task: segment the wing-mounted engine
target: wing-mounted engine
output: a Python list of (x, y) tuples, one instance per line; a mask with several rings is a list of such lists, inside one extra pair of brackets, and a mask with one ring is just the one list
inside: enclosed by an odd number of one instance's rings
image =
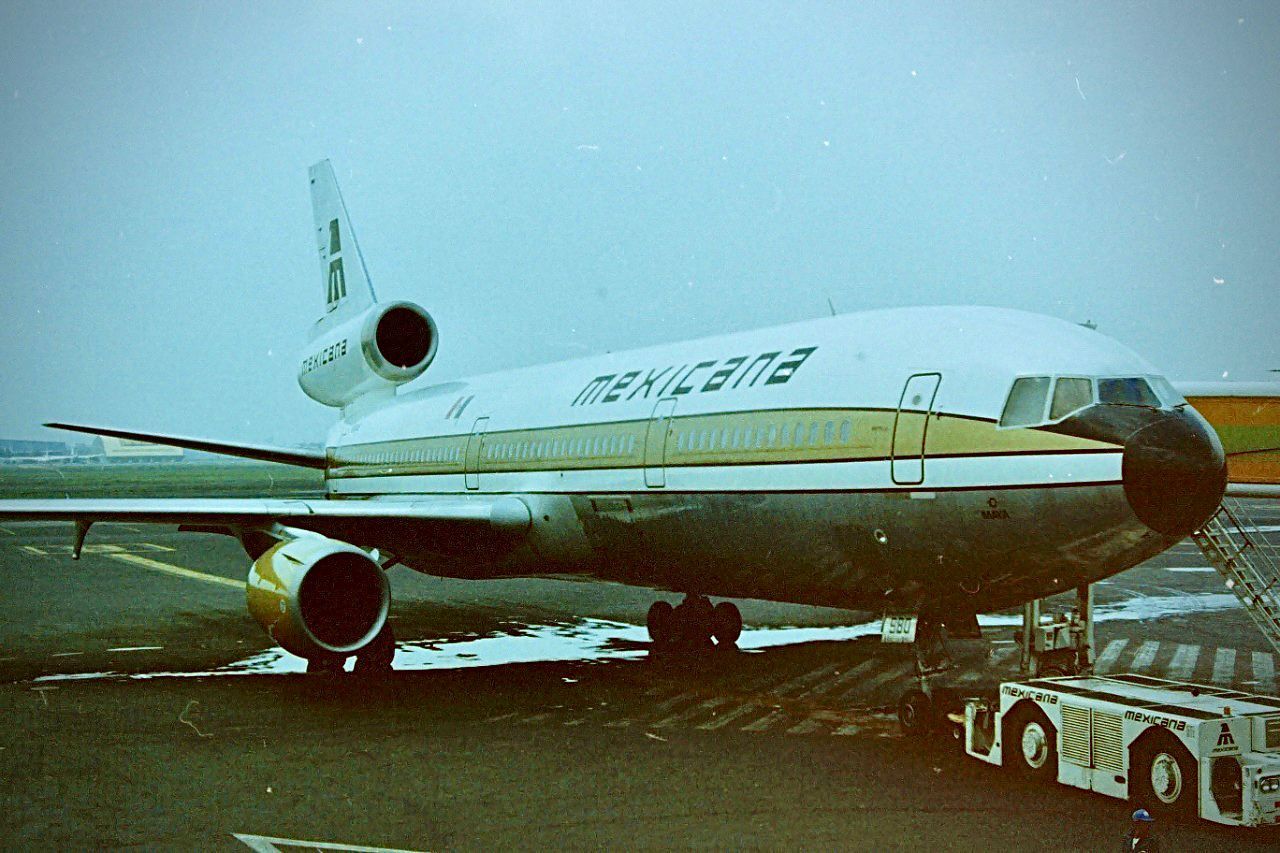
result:
[(437, 325), (427, 312), (416, 304), (401, 301), (370, 306), (366, 311), (332, 328), (324, 330), (309, 343), (299, 367), (298, 380), (304, 392), (313, 399), (325, 405), (342, 408), (367, 395), (392, 396), (395, 388), (420, 376), (430, 364), (438, 348)]
[(352, 545), (318, 535), (306, 535), (275, 544), (252, 564), (247, 584), (248, 607), (252, 615), (274, 641), (289, 652), (309, 659), (324, 654), (352, 654), (366, 646), (377, 636), (386, 621), (390, 602), (390, 586), (383, 569), (365, 552)]

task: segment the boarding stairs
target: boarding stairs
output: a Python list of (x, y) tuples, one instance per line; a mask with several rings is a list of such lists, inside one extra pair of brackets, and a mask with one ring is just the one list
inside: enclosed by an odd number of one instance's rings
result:
[(1223, 576), (1227, 587), (1235, 593), (1250, 616), (1276, 651), (1280, 654), (1280, 549), (1260, 534), (1260, 529), (1239, 500), (1227, 499), (1211, 519), (1192, 534), (1192, 538), (1213, 567)]

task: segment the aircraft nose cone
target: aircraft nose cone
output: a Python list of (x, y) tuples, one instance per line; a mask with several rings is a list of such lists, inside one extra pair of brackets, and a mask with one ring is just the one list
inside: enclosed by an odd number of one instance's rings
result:
[(1154, 421), (1131, 435), (1125, 443), (1123, 458), (1123, 482), (1127, 499), (1139, 519), (1153, 530), (1174, 537), (1188, 535), (1210, 517), (1221, 502), (1227, 482), (1225, 454), (1216, 433), (1197, 413), (1183, 411), (1163, 413)]

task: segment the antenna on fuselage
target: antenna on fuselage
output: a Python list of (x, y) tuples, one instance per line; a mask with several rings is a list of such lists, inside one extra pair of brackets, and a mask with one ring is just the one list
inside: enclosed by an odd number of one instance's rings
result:
[(832, 300), (830, 296), (827, 296), (827, 300), (830, 311), (832, 317), (838, 316)]

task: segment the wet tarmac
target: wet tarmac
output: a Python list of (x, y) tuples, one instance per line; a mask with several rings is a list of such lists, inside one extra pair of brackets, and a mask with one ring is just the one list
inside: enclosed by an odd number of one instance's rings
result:
[[(606, 584), (540, 580), (463, 583), (392, 572), (398, 649), (394, 677), (376, 682), (303, 676), (301, 661), (274, 649), (246, 614), (240, 585), (247, 561), (233, 541), (161, 528), (95, 527), (83, 560), (66, 560), (69, 532), (63, 525), (0, 525), (0, 562), (7, 580), (0, 602), (0, 834), (7, 848), (142, 847), (148, 849), (245, 849), (253, 836), (417, 850), (507, 847), (833, 847), (849, 849), (1111, 849), (1126, 828), (1127, 804), (1064, 788), (1026, 788), (999, 770), (962, 757), (948, 742), (903, 740), (886, 710), (912, 677), (909, 649), (880, 645), (874, 615), (742, 601), (747, 628), (739, 651), (691, 659), (651, 659), (641, 625), (654, 593)], [(1275, 660), (1269, 647), (1194, 549), (1185, 545), (1097, 588), (1101, 669), (1136, 670), (1275, 692)], [(975, 691), (1015, 671), (1015, 616), (984, 616), (985, 642), (955, 642), (958, 686)], [(1278, 836), (1195, 824), (1161, 827), (1167, 849), (1237, 849), (1279, 844)]]

